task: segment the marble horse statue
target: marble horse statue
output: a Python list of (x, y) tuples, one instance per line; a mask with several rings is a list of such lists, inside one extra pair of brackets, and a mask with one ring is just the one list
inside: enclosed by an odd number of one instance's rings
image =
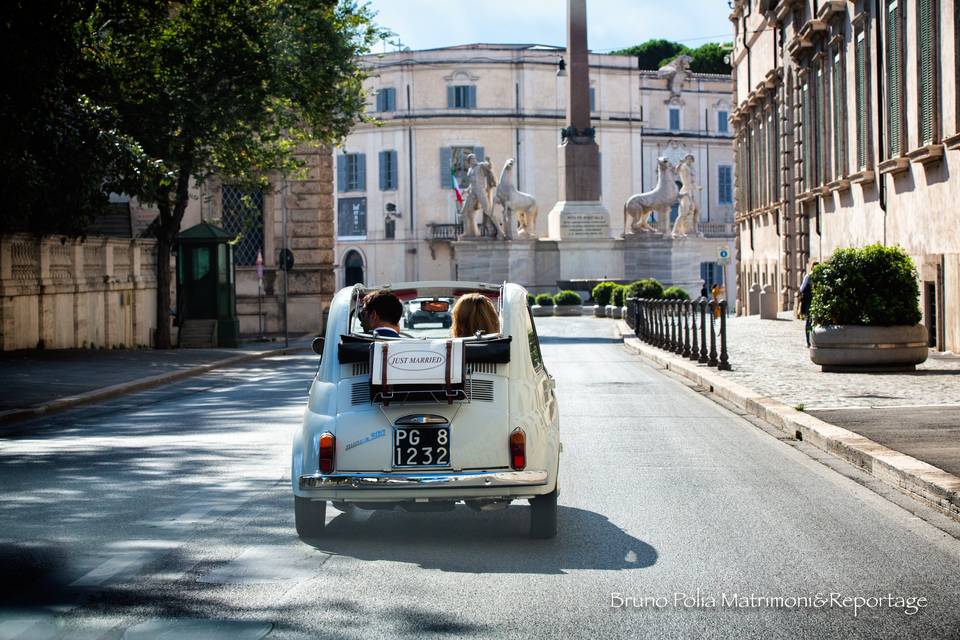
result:
[(673, 238), (684, 238), (696, 227), (696, 222), (699, 216), (698, 191), (702, 189), (697, 185), (693, 167), (695, 159), (692, 154), (687, 154), (677, 166), (676, 172), (679, 176), (682, 186), (679, 193), (680, 200), (679, 207), (679, 214), (674, 224), (671, 234)]
[(512, 239), (511, 218), (516, 215), (517, 238), (526, 239), (536, 238), (536, 221), (538, 213), (538, 208), (535, 200), (532, 195), (519, 191), (512, 183), (512, 170), (515, 160), (511, 158), (506, 161), (501, 172), (497, 189), (494, 198), (494, 205), (499, 204), (502, 208), (502, 225), (507, 235), (504, 239)]
[[(639, 232), (651, 233), (658, 231), (648, 223), (650, 213), (655, 213), (658, 221), (668, 220), (669, 212), (678, 197), (678, 192), (674, 170), (670, 162), (661, 156), (658, 160), (658, 177), (656, 186), (653, 190), (639, 194), (632, 195), (624, 204), (624, 215), (625, 235), (633, 235)], [(631, 221), (629, 228), (626, 227), (628, 215)]]
[(480, 163), (474, 154), (469, 154), (466, 159), (468, 169), (466, 177), (467, 186), (461, 211), (463, 218), (463, 232), (460, 238), (474, 238), (478, 237), (475, 213), (478, 207), (482, 213), (481, 224), (485, 224), (488, 219), (493, 222), (502, 238), (506, 236), (506, 231), (502, 220), (496, 220), (493, 215), (493, 207), (490, 200), (490, 190), (498, 185), (492, 171), (489, 159)]

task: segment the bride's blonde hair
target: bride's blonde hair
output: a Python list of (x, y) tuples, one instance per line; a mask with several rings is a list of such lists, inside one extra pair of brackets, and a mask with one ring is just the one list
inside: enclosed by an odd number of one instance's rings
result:
[(479, 330), (482, 334), (499, 333), (500, 329), (500, 322), (495, 306), (487, 297), (479, 293), (472, 293), (461, 296), (457, 301), (452, 312), (452, 323), (451, 336), (456, 337), (471, 337)]

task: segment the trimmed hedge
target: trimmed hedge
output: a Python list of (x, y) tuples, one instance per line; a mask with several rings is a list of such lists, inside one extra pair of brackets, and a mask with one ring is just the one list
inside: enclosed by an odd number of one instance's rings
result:
[(557, 293), (553, 298), (554, 302), (557, 306), (578, 306), (582, 304), (582, 299), (580, 295), (573, 291), (565, 290)]
[(528, 293), (527, 296), (527, 302), (528, 306), (532, 306), (537, 303), (534, 295)]
[(595, 303), (600, 306), (605, 306), (610, 304), (612, 294), (615, 287), (620, 286), (613, 282), (600, 282), (591, 290), (591, 296)]
[(660, 282), (652, 278), (647, 278), (631, 282), (628, 286), (626, 297), (631, 298), (658, 299), (663, 298), (664, 288)]
[(683, 300), (691, 300), (689, 295), (683, 288), (672, 286), (664, 290), (663, 289), (662, 299)]
[(625, 285), (616, 285), (616, 288), (612, 289), (611, 299), (613, 306), (617, 307), (621, 307), (624, 305), (624, 301), (625, 295), (627, 288)]
[(884, 247), (878, 243), (861, 248), (838, 249), (829, 259), (815, 267), (811, 275), (812, 297), (809, 315), (815, 325), (852, 325), (875, 326), (916, 325), (922, 317), (919, 305), (919, 291), (917, 271), (911, 258), (899, 247)]
[(540, 306), (554, 306), (554, 298), (551, 294), (544, 293), (538, 294), (535, 298), (535, 303)]

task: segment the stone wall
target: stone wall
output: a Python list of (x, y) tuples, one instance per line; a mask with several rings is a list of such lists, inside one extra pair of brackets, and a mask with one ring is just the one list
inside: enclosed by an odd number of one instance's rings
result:
[(132, 240), (89, 236), (84, 240), (53, 236), (39, 237), (22, 234), (0, 236), (0, 350), (41, 348), (128, 347), (152, 345), (156, 322), (156, 243), (152, 240)]

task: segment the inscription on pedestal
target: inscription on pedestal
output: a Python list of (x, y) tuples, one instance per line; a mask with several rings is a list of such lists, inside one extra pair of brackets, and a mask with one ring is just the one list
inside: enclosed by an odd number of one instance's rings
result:
[(566, 213), (562, 215), (560, 223), (561, 229), (561, 237), (565, 239), (584, 238), (605, 238), (609, 236), (609, 229), (607, 215), (601, 212), (591, 213)]

